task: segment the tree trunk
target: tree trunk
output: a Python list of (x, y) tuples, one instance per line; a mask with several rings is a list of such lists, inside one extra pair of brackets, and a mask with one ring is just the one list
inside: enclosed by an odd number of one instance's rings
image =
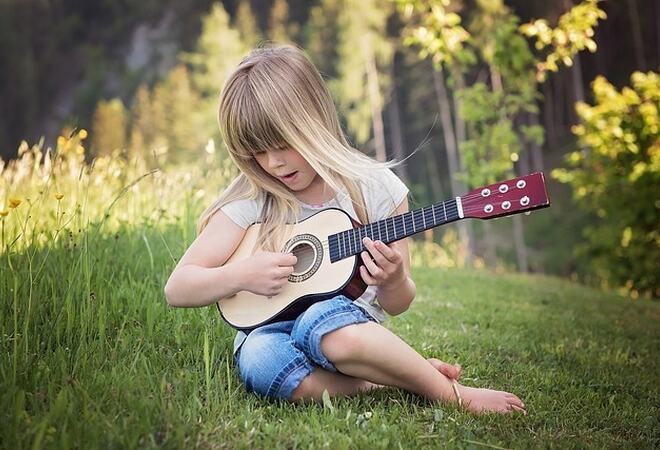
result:
[[(524, 240), (524, 235), (523, 224), (518, 214), (513, 217), (514, 221), (514, 243), (516, 251), (518, 265), (520, 272), (527, 272), (527, 251)], [(503, 90), (503, 85), (500, 73), (492, 66), (490, 66), (493, 89), (496, 92)], [(523, 174), (527, 174), (529, 171), (528, 157), (524, 148), (519, 158), (519, 168)], [(526, 140), (521, 138), (519, 133), (518, 135), (520, 140), (525, 144)]]
[(485, 263), (488, 268), (495, 269), (497, 264), (496, 255), (497, 245), (490, 221), (486, 220), (482, 222), (484, 231), (485, 249)]
[(379, 161), (385, 161), (387, 157), (385, 145), (384, 131), (382, 115), (382, 102), (379, 85), (377, 66), (376, 68), (375, 54), (369, 45), (367, 40), (367, 44), (364, 47), (366, 64), (367, 78), (370, 105), (371, 107), (375, 149), (376, 151), (376, 159)]
[(528, 255), (526, 245), (524, 239), (524, 232), (522, 219), (520, 213), (512, 216), (513, 220), (514, 236), (514, 240), (519, 271), (525, 273), (529, 271), (528, 264)]
[[(456, 126), (456, 143), (458, 154), (458, 162), (459, 170), (463, 171), (463, 167), (460, 156), (460, 147), (462, 143), (466, 141), (467, 137), (466, 124), (462, 116), (463, 101), (455, 96), (453, 97), (454, 113), (454, 118)], [(470, 265), (475, 254), (476, 240), (472, 221), (466, 221), (465, 225), (467, 236), (467, 261)], [(452, 70), (452, 75), (455, 81), (457, 90), (459, 91), (465, 88), (465, 82), (464, 77), (459, 68), (453, 65)], [(463, 192), (458, 193), (462, 194)]]
[[(530, 141), (531, 151), (531, 165), (533, 171), (544, 171), (543, 156), (542, 145), (540, 145), (534, 141)], [(539, 122), (538, 113), (528, 113), (528, 126), (538, 126)]]
[(577, 114), (575, 110), (575, 104), (578, 102), (584, 102), (584, 88), (582, 84), (582, 64), (580, 61), (580, 54), (576, 53), (573, 59), (573, 64), (571, 67), (571, 78), (573, 82), (573, 101), (571, 105), (571, 121), (570, 125), (576, 124), (579, 120)]
[(641, 31), (641, 24), (637, 4), (637, 0), (627, 0), (628, 6), (629, 16), (631, 23), (631, 29), (633, 40), (636, 64), (637, 64), (637, 69), (641, 71), (645, 71), (647, 66), (644, 54), (644, 48), (643, 39)]
[(425, 166), (427, 176), (430, 181), (431, 188), (431, 192), (434, 198), (434, 202), (437, 202), (446, 198), (437, 172), (436, 167), (438, 167), (437, 154), (436, 152), (425, 152), (427, 162)]
[(566, 119), (566, 114), (571, 114), (570, 109), (566, 107), (566, 98), (565, 83), (566, 73), (559, 72), (552, 77), (553, 83), (553, 97), (555, 101), (553, 102), (555, 106), (554, 111), (555, 115), (554, 120), (556, 135), (562, 140), (566, 124), (571, 121)]
[[(392, 85), (389, 104), (387, 110), (387, 115), (389, 127), (391, 134), (391, 146), (394, 157), (401, 162), (406, 156), (403, 135), (401, 124), (399, 103), (398, 98), (398, 90), (395, 75), (395, 70), (396, 58), (394, 58), (390, 74)], [(403, 181), (408, 185), (408, 175), (405, 163), (395, 167), (394, 170)]]
[[(456, 177), (460, 169), (454, 129), (451, 117), (451, 107), (445, 85), (443, 69), (433, 70), (433, 78), (435, 90), (443, 128), (443, 132), (449, 167), (449, 173), (451, 185), (452, 195), (457, 196), (461, 194), (465, 189)], [(459, 238), (465, 257), (466, 265), (471, 266), (473, 257), (469, 235), (468, 225), (465, 220), (458, 223)]]
[(546, 146), (549, 151), (555, 151), (557, 146), (557, 134), (554, 121), (555, 115), (554, 95), (550, 79), (546, 79), (543, 85), (543, 94), (544, 98), (543, 109), (544, 123), (546, 134)]

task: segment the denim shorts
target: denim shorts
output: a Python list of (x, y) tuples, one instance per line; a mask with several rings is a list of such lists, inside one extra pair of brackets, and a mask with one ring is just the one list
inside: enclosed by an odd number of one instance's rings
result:
[(272, 323), (256, 328), (249, 333), (235, 357), (238, 367), (239, 375), (247, 390), (269, 398), (290, 399), (294, 391), (305, 377), (318, 367), (335, 372), (336, 368), (321, 352), (321, 339), (326, 334), (348, 325), (376, 320), (346, 296), (340, 295), (331, 299), (315, 303), (294, 320)]

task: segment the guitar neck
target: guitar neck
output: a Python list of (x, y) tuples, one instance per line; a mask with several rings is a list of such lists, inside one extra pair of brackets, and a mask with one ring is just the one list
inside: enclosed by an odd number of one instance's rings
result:
[(520, 213), (550, 206), (550, 202), (546, 191), (543, 172), (531, 174), (477, 188), (465, 195), (371, 223), (366, 225), (337, 233), (328, 237), (331, 261), (335, 262), (358, 254), (365, 250), (361, 240), (365, 237), (387, 243), (396, 241), (429, 229), (465, 218), (488, 219)]
[(379, 240), (387, 244), (438, 226), (464, 218), (460, 196), (456, 198), (444, 201), (398, 215), (389, 217), (366, 225), (337, 233), (329, 236), (330, 254), (331, 261), (334, 262), (360, 253), (366, 249), (362, 242), (363, 237), (368, 237), (372, 240)]

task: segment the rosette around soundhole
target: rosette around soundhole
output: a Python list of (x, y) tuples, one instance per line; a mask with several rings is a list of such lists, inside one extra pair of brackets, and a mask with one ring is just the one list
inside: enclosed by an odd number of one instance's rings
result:
[(294, 272), (288, 276), (288, 281), (298, 283), (309, 279), (319, 268), (323, 259), (323, 247), (321, 241), (315, 236), (311, 234), (300, 234), (289, 240), (285, 246), (285, 253), (292, 253), (297, 257), (297, 261), (294, 267)]

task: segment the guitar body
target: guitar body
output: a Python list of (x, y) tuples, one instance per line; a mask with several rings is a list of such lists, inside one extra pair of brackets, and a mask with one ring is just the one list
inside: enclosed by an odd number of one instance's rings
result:
[[(341, 294), (353, 299), (357, 298), (363, 293), (367, 286), (359, 276), (357, 255), (331, 263), (328, 245), (328, 237), (340, 230), (352, 228), (360, 225), (345, 212), (335, 207), (321, 211), (296, 224), (288, 225), (286, 242), (282, 253), (294, 253), (297, 257), (297, 262), (282, 292), (274, 297), (261, 296), (247, 291), (241, 291), (233, 296), (219, 300), (217, 306), (223, 317), (232, 327), (243, 330), (253, 329), (266, 323), (293, 319), (312, 304)], [(230, 257), (227, 263), (243, 260), (251, 256), (257, 240), (261, 224), (257, 223), (250, 226), (238, 247)]]

